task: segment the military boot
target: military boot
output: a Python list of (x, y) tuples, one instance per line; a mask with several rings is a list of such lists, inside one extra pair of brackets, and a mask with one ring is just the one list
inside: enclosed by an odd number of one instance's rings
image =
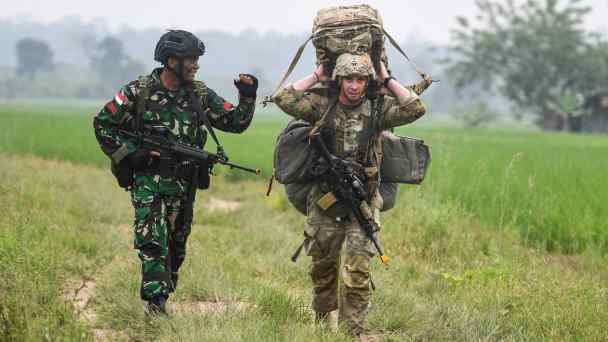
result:
[(171, 275), (172, 284), (171, 285), (171, 292), (174, 292), (176, 290), (178, 281), (178, 273), (176, 272), (172, 272)]
[(330, 312), (315, 312), (315, 324), (327, 324), (329, 320)]
[(149, 300), (145, 308), (146, 315), (151, 316), (163, 315), (169, 317), (165, 307), (166, 306), (166, 302), (168, 298), (166, 295), (158, 295)]

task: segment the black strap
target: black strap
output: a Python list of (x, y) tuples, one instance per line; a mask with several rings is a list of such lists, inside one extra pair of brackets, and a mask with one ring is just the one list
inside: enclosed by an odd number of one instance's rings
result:
[(298, 49), (291, 62), (286, 72), (276, 88), (272, 94), (276, 94), (283, 84), (293, 71), (299, 60), (307, 44), (313, 37), (312, 35), (307, 38), (307, 39)]
[(195, 89), (194, 91), (194, 86), (192, 86), (187, 88), (190, 96), (193, 109), (193, 115), (196, 116), (196, 121), (198, 124), (198, 120), (201, 119), (205, 127), (213, 139), (217, 146), (217, 154), (224, 158), (228, 161), (228, 158), (224, 151), (223, 147), (220, 142), (215, 133), (208, 116), (206, 111), (202, 107), (200, 99), (197, 95)]

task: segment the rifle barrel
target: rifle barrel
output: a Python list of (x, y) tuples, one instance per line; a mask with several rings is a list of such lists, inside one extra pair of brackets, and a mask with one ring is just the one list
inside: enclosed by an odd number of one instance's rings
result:
[(225, 165), (232, 168), (260, 175), (261, 173), (260, 169), (255, 169), (229, 162), (222, 156), (208, 152), (198, 148), (170, 140), (164, 137), (156, 137), (145, 134), (138, 134), (123, 130), (119, 130), (119, 133), (133, 138), (140, 139), (145, 143), (160, 149), (165, 150), (191, 158), (207, 160), (212, 163), (217, 163)]

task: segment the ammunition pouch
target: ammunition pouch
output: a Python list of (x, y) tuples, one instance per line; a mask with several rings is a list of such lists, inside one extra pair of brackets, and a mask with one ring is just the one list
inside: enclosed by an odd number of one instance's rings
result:
[(128, 161), (124, 157), (119, 163), (111, 162), (111, 171), (118, 183), (121, 188), (127, 188), (131, 186), (133, 182), (134, 169), (133, 169)]
[[(186, 181), (190, 184), (196, 183), (197, 189), (208, 189), (210, 185), (210, 173), (209, 175), (210, 166), (208, 162), (196, 162), (188, 160), (180, 160), (174, 156), (166, 154), (161, 154), (161, 157), (155, 160), (146, 168), (142, 170), (135, 170), (129, 166), (129, 162), (122, 162), (117, 166), (112, 163), (112, 172), (118, 180), (120, 186), (125, 188), (131, 185), (133, 177), (134, 171), (140, 171), (145, 174), (153, 175), (157, 174), (164, 178), (173, 178)], [(197, 175), (194, 175), (196, 165), (199, 165)], [(197, 177), (195, 182), (193, 177)]]
[[(208, 162), (196, 162), (185, 160), (177, 164), (174, 168), (174, 177), (187, 181), (191, 184), (195, 183), (197, 188), (203, 190), (209, 188), (210, 184), (210, 166)], [(194, 174), (196, 170), (196, 166), (198, 166), (198, 170), (196, 175)]]
[(386, 183), (416, 184), (420, 184), (424, 179), (431, 161), (431, 156), (429, 147), (420, 139), (399, 136), (385, 130), (382, 134), (383, 155), (381, 169), (381, 182)]

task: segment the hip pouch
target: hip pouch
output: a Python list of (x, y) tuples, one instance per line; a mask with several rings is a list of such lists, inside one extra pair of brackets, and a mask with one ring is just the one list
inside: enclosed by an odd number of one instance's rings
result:
[(382, 142), (383, 154), (381, 168), (381, 183), (419, 184), (423, 181), (431, 161), (431, 156), (429, 147), (422, 140), (414, 138), (399, 136), (390, 132), (386, 131), (382, 133)]
[(129, 165), (128, 161), (123, 158), (120, 163), (111, 162), (111, 171), (118, 183), (121, 188), (127, 188), (131, 186), (133, 182), (133, 178), (134, 172), (133, 168)]

